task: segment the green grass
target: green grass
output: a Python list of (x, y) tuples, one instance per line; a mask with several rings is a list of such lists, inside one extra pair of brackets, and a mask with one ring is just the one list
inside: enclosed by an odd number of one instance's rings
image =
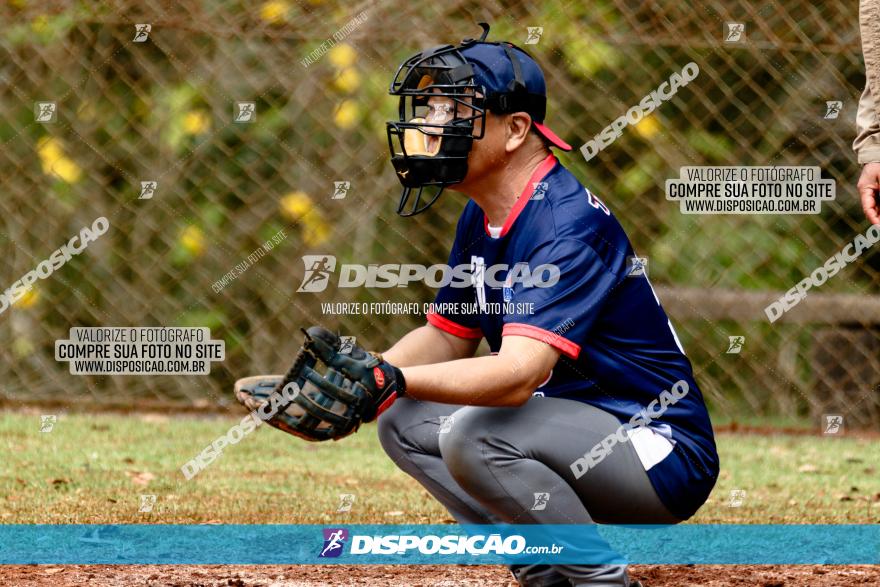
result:
[[(441, 523), (450, 517), (416, 482), (394, 467), (379, 446), (374, 425), (365, 426), (358, 434), (338, 442), (308, 443), (263, 426), (224, 454), (191, 481), (186, 481), (179, 467), (237, 421), (230, 417), (200, 418), (72, 414), (60, 416), (52, 432), (41, 433), (38, 413), (4, 412), (0, 416), (0, 523), (322, 523), (344, 517), (351, 523)], [(705, 523), (876, 523), (880, 518), (880, 443), (875, 439), (848, 437), (722, 434), (717, 437), (722, 460), (722, 475), (709, 501), (692, 521)], [(335, 513), (343, 492), (357, 496), (350, 514)], [(157, 495), (152, 513), (139, 513), (140, 495)], [(747, 492), (741, 507), (729, 507), (729, 493), (735, 488)]]

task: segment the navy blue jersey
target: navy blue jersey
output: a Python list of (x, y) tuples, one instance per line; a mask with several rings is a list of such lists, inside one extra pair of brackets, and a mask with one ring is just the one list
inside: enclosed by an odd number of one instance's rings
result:
[(503, 336), (516, 335), (543, 340), (562, 353), (549, 378), (536, 394), (582, 401), (615, 415), (623, 424), (652, 404), (656, 415), (658, 396), (679, 381), (687, 382), (688, 392), (648, 424), (670, 438), (674, 450), (646, 471), (660, 497), (670, 511), (681, 518), (691, 517), (706, 499), (717, 478), (719, 464), (710, 419), (689, 362), (645, 272), (640, 269), (627, 235), (607, 207), (550, 155), (536, 170), (496, 239), (490, 236), (485, 213), (471, 200), (460, 217), (449, 261), (450, 266), (470, 265), (472, 278), (468, 287), (445, 286), (439, 290), (434, 304), (440, 311), (428, 315), (430, 324), (463, 338), (486, 338), (492, 352), (499, 351)]

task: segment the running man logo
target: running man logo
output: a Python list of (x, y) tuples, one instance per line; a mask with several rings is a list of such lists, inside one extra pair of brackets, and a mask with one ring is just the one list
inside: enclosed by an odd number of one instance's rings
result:
[(730, 23), (725, 23), (725, 42), (732, 43), (741, 41), (745, 32), (745, 24), (729, 22)]
[(35, 121), (42, 123), (54, 123), (57, 119), (57, 106), (55, 102), (36, 102), (34, 106)]
[(647, 276), (647, 267), (648, 259), (645, 257), (627, 257), (627, 277)]
[(350, 188), (350, 181), (334, 181), (334, 193), (331, 199), (343, 199), (347, 196), (347, 192)]
[(439, 421), (440, 425), (438, 430), (438, 434), (445, 434), (451, 431), (455, 419), (453, 414), (448, 416), (440, 416)]
[(297, 292), (315, 293), (324, 291), (329, 283), (329, 275), (335, 271), (336, 263), (336, 258), (332, 255), (304, 255), (302, 258), (305, 269), (303, 280)]
[(744, 344), (745, 336), (729, 336), (729, 346), (725, 354), (739, 354), (743, 348)]
[(527, 27), (527, 38), (524, 44), (528, 45), (532, 45), (537, 44), (540, 40), (543, 33), (543, 27)]
[(741, 507), (745, 501), (746, 495), (746, 491), (739, 489), (732, 489), (729, 494), (728, 507), (734, 508)]
[(843, 105), (843, 101), (826, 101), (826, 112), (823, 119), (837, 119), (842, 109)]
[(139, 513), (148, 513), (152, 512), (154, 506), (157, 500), (157, 496), (152, 494), (143, 494), (139, 496), (140, 500)]
[(547, 182), (534, 182), (533, 185), (533, 193), (530, 199), (533, 200), (543, 200), (549, 187)]
[(140, 43), (144, 42), (149, 38), (149, 34), (151, 31), (151, 24), (135, 24), (136, 32), (132, 42)]
[(234, 122), (239, 123), (250, 123), (255, 122), (256, 119), (255, 102), (236, 102), (235, 105), (234, 118)]
[(57, 420), (57, 415), (41, 415), (41, 421), (40, 432), (47, 433), (52, 431)]
[(825, 414), (823, 417), (824, 422), (823, 431), (823, 435), (837, 435), (843, 433), (844, 419), (842, 415), (832, 414)]
[(550, 497), (549, 493), (543, 492), (534, 492), (534, 504), (531, 509), (533, 511), (540, 511), (545, 510), (548, 503)]
[(338, 513), (350, 512), (352, 508), (355, 498), (355, 494), (340, 494), (340, 504), (337, 510), (337, 514)]
[(339, 354), (350, 354), (352, 351), (356, 342), (356, 336), (340, 336), (340, 347), (338, 351)]
[(138, 199), (152, 199), (156, 190), (158, 185), (156, 181), (141, 181), (141, 191)]
[(348, 540), (349, 534), (348, 529), (330, 528), (325, 528), (323, 531), (324, 540), (322, 550), (319, 555), (320, 558), (333, 558), (338, 557), (342, 554), (345, 542)]

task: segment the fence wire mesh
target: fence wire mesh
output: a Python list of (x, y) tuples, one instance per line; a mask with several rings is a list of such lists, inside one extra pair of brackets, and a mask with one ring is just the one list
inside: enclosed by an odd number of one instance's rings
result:
[[(618, 216), (647, 265), (715, 414), (808, 417), (836, 411), (863, 423), (880, 422), (879, 258), (869, 252), (811, 294), (793, 318), (769, 324), (762, 308), (867, 229), (854, 189), (858, 171), (851, 149), (857, 100), (864, 82), (856, 2), (628, 1), (509, 3), (456, 0), (440, 3), (286, 1), (39, 3), (17, 0), (0, 7), (0, 128), (2, 172), (0, 243), (4, 252), (0, 286), (6, 289), (97, 217), (107, 217), (112, 229), (0, 314), (0, 393), (7, 401), (40, 400), (130, 405), (228, 406), (232, 381), (247, 374), (282, 371), (302, 340), (298, 328), (319, 322), (380, 350), (424, 320), (420, 315), (327, 315), (321, 302), (429, 302), (435, 293), (429, 287), (329, 289), (322, 294), (296, 292), (304, 275), (303, 254), (334, 254), (339, 263), (444, 263), (464, 197), (448, 192), (428, 214), (407, 220), (393, 214), (398, 185), (390, 165), (384, 125), (397, 111), (386, 89), (399, 62), (419, 49), (478, 35), (477, 20), (492, 22), (492, 39), (508, 39), (528, 49), (544, 67), (550, 93), (548, 122), (576, 147), (584, 143), (690, 61), (699, 64), (700, 76), (588, 162), (577, 150), (560, 158)], [(70, 326), (206, 326), (226, 341), (227, 359), (205, 377), (74, 377), (54, 357), (54, 340), (67, 338)], [(664, 197), (664, 183), (687, 165), (815, 165), (837, 183), (837, 198), (816, 215), (687, 216)], [(38, 122), (37, 102), (56, 104), (54, 120)], [(239, 121), (239, 103), (253, 103), (255, 118)], [(729, 22), (745, 24), (740, 40), (729, 41)], [(827, 118), (827, 101), (842, 101), (839, 117)], [(275, 236), (279, 242), (263, 256), (252, 255)], [(731, 336), (744, 336), (741, 349), (730, 349)], [(238, 266), (245, 272), (223, 281)]]

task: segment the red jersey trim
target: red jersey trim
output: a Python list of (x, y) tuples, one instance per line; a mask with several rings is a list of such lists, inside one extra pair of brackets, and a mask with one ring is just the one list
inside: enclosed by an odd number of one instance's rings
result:
[[(499, 238), (505, 236), (529, 201), (534, 191), (534, 184), (544, 178), (555, 165), (557, 161), (554, 155), (550, 153), (535, 170), (514, 205), (508, 217), (503, 225)], [(491, 237), (488, 227), (489, 222), (484, 212), (484, 228), (487, 235)]]
[(510, 335), (523, 336), (538, 340), (546, 343), (562, 352), (563, 354), (572, 359), (577, 359), (581, 350), (580, 346), (556, 333), (531, 325), (519, 323), (508, 323), (504, 325), (502, 332), (502, 337)]
[(482, 329), (478, 328), (469, 328), (461, 325), (439, 314), (433, 312), (429, 312), (426, 317), (428, 323), (444, 331), (459, 337), (467, 339), (479, 339), (483, 337)]

